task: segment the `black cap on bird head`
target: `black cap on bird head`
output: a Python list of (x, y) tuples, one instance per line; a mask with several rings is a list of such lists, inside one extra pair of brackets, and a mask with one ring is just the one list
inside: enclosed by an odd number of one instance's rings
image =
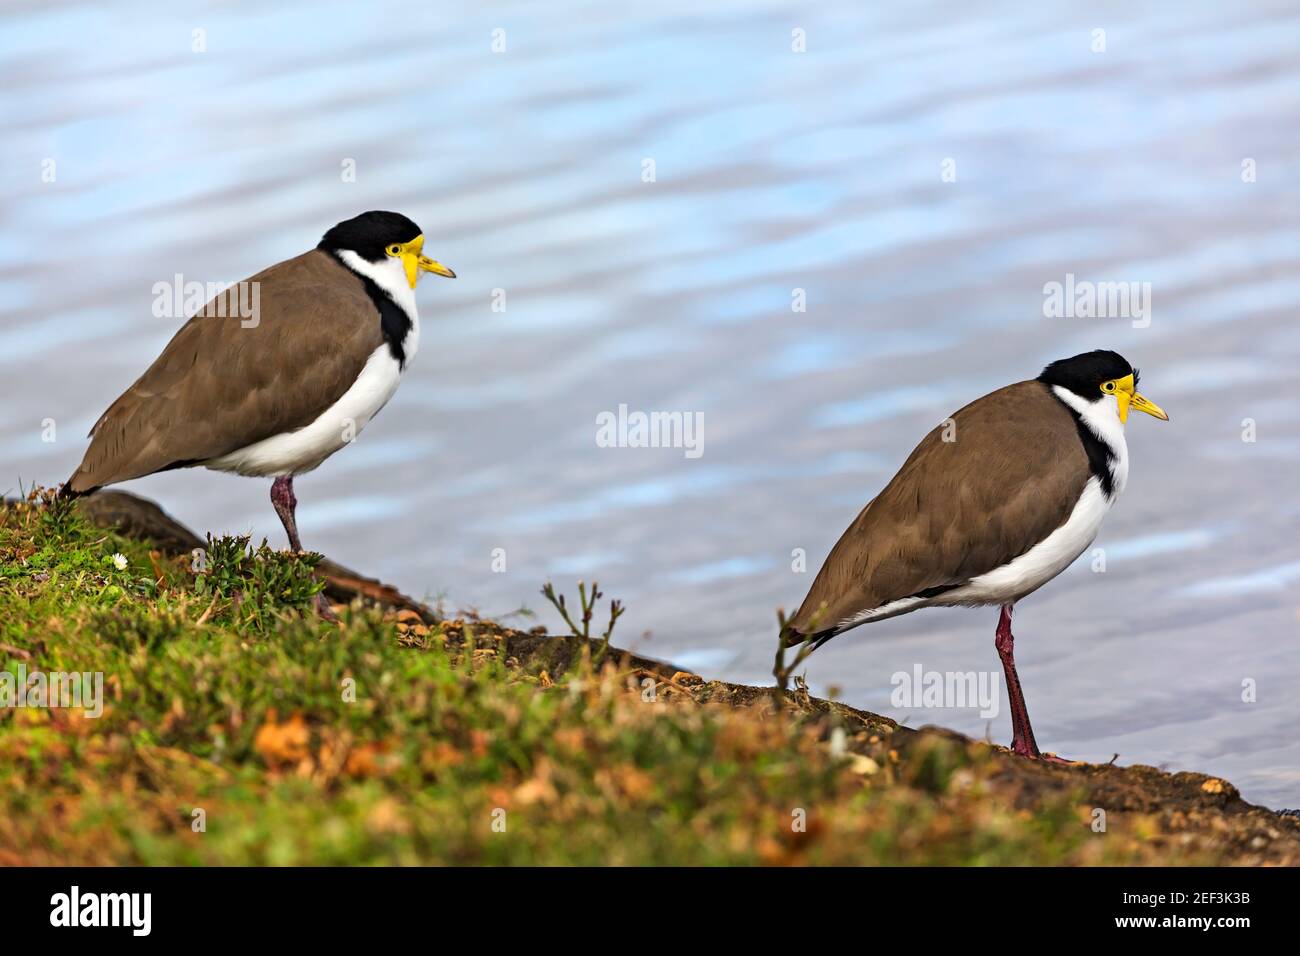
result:
[(387, 247), (394, 244), (406, 244), (421, 236), (423, 231), (414, 221), (399, 213), (384, 211), (368, 211), (334, 226), (326, 232), (320, 241), (318, 248), (328, 251), (350, 250), (368, 261), (376, 262), (385, 259)]

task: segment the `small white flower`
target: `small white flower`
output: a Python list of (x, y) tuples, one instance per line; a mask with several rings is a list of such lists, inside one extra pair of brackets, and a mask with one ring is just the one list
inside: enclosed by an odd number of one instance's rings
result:
[(112, 557), (113, 565), (120, 571), (126, 570), (128, 565), (128, 560), (122, 553), (115, 553)]

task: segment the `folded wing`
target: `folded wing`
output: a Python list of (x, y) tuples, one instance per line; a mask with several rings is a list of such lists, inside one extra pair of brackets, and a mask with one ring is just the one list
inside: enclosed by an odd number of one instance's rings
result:
[(1087, 458), (1070, 412), (1043, 384), (1029, 380), (997, 390), (956, 412), (948, 429), (938, 426), (922, 440), (890, 483), (862, 511), (833, 548), (800, 608), (789, 622), (789, 643), (810, 639), (825, 640), (852, 625), (857, 617), (912, 597), (930, 598), (1001, 566), (1024, 553), (1067, 520), (1089, 477)]
[(227, 290), (179, 330), (148, 370), (110, 406), (91, 429), (91, 445), (64, 489), (73, 494), (85, 493), (100, 486), (222, 456), (266, 438), (305, 426), (340, 398), (355, 381), (370, 354), (384, 342), (378, 314), (359, 279), (327, 253), (315, 250), (258, 273), (246, 282), (257, 283), (257, 320), (240, 318), (236, 289)]

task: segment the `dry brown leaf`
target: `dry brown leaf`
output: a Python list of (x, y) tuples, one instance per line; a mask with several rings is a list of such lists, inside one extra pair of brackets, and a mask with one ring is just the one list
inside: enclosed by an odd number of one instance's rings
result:
[(256, 733), (253, 746), (256, 752), (270, 764), (300, 763), (309, 756), (308, 748), (310, 732), (301, 713), (296, 713), (283, 723), (278, 723), (276, 709), (269, 709), (264, 723)]

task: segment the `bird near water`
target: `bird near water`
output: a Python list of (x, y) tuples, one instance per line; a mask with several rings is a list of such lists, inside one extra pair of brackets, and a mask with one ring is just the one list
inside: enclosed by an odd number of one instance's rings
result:
[[(271, 267), (223, 292), (185, 323), (143, 375), (109, 406), (90, 431), (90, 447), (60, 493), (72, 497), (88, 494), (101, 487), (166, 470), (196, 466), (248, 476), (273, 478), (270, 497), (294, 551), (302, 551), (295, 515), (294, 477), (312, 470), (352, 440), (391, 398), (419, 345), (420, 329), (414, 289), (423, 272), (454, 278), (454, 271), (423, 255), (424, 232), (410, 219), (394, 212), (370, 211), (329, 228), (315, 249)], [(248, 315), (247, 298), (256, 304), (255, 314)], [(321, 612), (331, 617), (322, 597)], [(248, 298), (240, 287), (256, 290)]]
[(1004, 670), (1013, 728), (1012, 751), (1027, 758), (1061, 760), (1037, 747), (1014, 661), (1012, 612), (1016, 603), (1058, 575), (1091, 545), (1108, 511), (1128, 481), (1129, 463), (1124, 425), (1134, 410), (1168, 421), (1165, 411), (1137, 391), (1139, 371), (1115, 351), (1097, 350), (1050, 363), (1036, 379), (1003, 387), (965, 406), (922, 440), (890, 482), (861, 512), (832, 549), (798, 611), (787, 622), (781, 634), (782, 646), (819, 645), (853, 628), (931, 606), (1000, 606), (995, 645)]

